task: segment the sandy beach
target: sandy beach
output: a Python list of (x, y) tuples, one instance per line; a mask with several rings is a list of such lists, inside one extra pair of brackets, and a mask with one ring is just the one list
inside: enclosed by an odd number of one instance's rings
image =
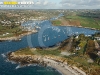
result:
[(59, 62), (54, 61), (54, 60), (43, 58), (43, 60), (47, 63), (49, 63), (47, 65), (51, 67), (56, 69), (58, 71), (63, 75), (86, 75), (86, 73), (76, 67), (71, 68), (68, 64), (66, 64)]
[[(56, 69), (57, 71), (59, 71), (62, 75), (77, 75), (72, 73), (71, 71), (69, 71), (67, 68), (64, 68), (63, 66), (59, 65), (58, 63), (52, 60), (49, 59), (44, 59), (45, 62), (49, 62), (48, 66), (49, 66)], [(68, 66), (67, 67), (68, 67)], [(78, 75), (78, 74), (77, 74)]]

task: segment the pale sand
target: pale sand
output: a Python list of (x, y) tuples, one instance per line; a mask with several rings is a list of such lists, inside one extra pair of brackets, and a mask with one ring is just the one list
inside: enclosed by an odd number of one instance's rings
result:
[(56, 69), (57, 70), (63, 75), (85, 75), (87, 74), (76, 67), (73, 67), (73, 69), (67, 65), (66, 65), (62, 63), (60, 63), (50, 59), (43, 58), (43, 60), (46, 62), (44, 63), (48, 63), (48, 67), (49, 66)]

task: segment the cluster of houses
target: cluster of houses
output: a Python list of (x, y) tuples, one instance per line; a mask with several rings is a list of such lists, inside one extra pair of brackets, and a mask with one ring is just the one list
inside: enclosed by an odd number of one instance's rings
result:
[(41, 29), (42, 28), (38, 26), (26, 25), (28, 26), (24, 25), (26, 26), (21, 26), (22, 31), (29, 31)]
[[(12, 24), (12, 22), (10, 21), (3, 20), (2, 22), (1, 20), (1, 25), (4, 26), (11, 26)], [(16, 25), (20, 25), (20, 21), (17, 21), (13, 23)]]
[(11, 34), (7, 32), (7, 33), (0, 35), (1, 36), (5, 36)]
[[(95, 36), (94, 38), (95, 46), (96, 50), (97, 48), (97, 54), (100, 58), (100, 46), (97, 41), (100, 41), (100, 37), (99, 36)], [(80, 50), (81, 48), (82, 47), (78, 46), (77, 45), (76, 50)], [(74, 38), (78, 39), (79, 37), (79, 35), (78, 35)], [(92, 35), (90, 36), (91, 35), (87, 35), (85, 36), (92, 37)]]

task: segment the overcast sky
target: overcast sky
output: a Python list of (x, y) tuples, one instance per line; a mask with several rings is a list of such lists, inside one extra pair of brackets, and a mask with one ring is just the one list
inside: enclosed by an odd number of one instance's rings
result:
[[(0, 2), (5, 1), (20, 1), (18, 2), (27, 1), (33, 1), (34, 3), (34, 5), (27, 7), (21, 7), (25, 9), (31, 8), (29, 9), (100, 9), (100, 0), (0, 0)], [(1, 9), (6, 8), (12, 8), (16, 9), (16, 7), (4, 7), (2, 6), (0, 7)], [(17, 8), (19, 8), (18, 6)]]

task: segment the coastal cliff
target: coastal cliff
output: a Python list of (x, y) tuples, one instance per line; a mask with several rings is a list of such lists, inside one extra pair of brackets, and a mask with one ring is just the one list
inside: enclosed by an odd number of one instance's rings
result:
[(42, 65), (46, 67), (47, 66), (53, 67), (54, 68), (61, 72), (63, 75), (86, 75), (86, 73), (74, 66), (71, 66), (67, 63), (67, 59), (66, 59), (62, 57), (51, 55), (29, 55), (21, 54), (23, 55), (17, 54), (16, 54), (13, 52), (12, 52), (8, 54), (8, 58), (10, 61), (14, 61), (22, 65), (33, 64), (38, 64)]

